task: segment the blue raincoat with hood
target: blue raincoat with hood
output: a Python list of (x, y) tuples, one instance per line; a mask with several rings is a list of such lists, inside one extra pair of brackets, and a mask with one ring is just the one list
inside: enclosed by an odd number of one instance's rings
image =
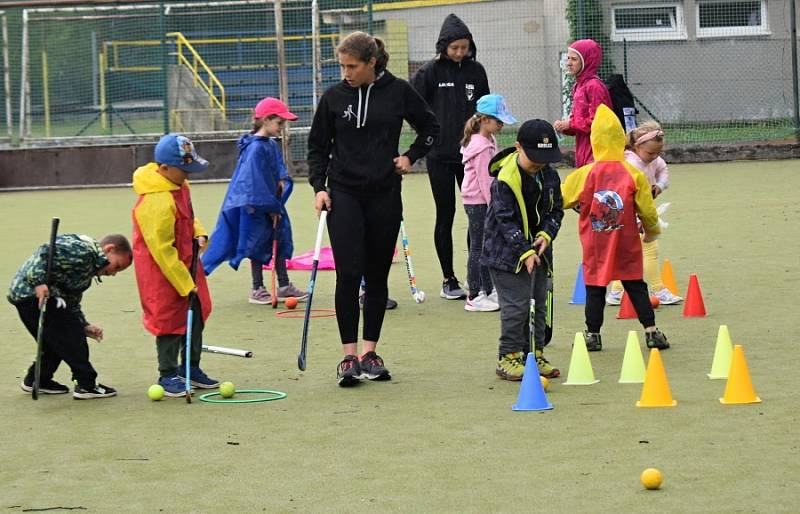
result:
[[(291, 258), (293, 251), (291, 226), (286, 207), (286, 203), (293, 189), (293, 184), (282, 158), (279, 146), (273, 138), (245, 134), (237, 142), (240, 152), (238, 162), (222, 205), (218, 219), (207, 249), (201, 257), (206, 275), (210, 274), (226, 260), (233, 269), (237, 269), (244, 258), (264, 263), (270, 262), (272, 258), (272, 243), (275, 236), (271, 214), (278, 213), (281, 217), (277, 227), (278, 253), (281, 257)], [(283, 181), (284, 187), (279, 197), (279, 181)]]

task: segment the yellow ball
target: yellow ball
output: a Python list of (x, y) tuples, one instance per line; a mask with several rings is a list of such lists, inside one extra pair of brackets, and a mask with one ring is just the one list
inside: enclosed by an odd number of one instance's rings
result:
[(661, 472), (655, 468), (646, 468), (642, 473), (640, 477), (640, 481), (645, 488), (649, 490), (653, 490), (657, 489), (661, 486), (663, 477)]
[(158, 401), (162, 399), (165, 393), (164, 389), (161, 385), (155, 384), (150, 386), (147, 392), (149, 398), (154, 401)]
[(547, 377), (541, 376), (540, 377), (541, 384), (542, 386), (544, 391), (548, 391), (549, 389), (549, 381)]
[(232, 398), (235, 394), (236, 390), (234, 384), (231, 382), (227, 381), (220, 384), (219, 389), (220, 395), (225, 398)]

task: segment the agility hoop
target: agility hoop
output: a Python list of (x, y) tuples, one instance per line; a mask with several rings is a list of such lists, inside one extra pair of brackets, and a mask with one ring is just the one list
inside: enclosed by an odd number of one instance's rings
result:
[[(295, 319), (304, 318), (305, 310), (284, 310), (276, 312), (274, 316), (285, 319)], [(310, 317), (314, 318), (333, 317), (335, 316), (335, 309), (310, 309)]]
[(287, 397), (287, 393), (279, 391), (269, 390), (249, 389), (251, 390), (237, 390), (234, 394), (246, 394), (251, 393), (272, 395), (263, 397), (247, 399), (215, 399), (216, 395), (221, 397), (221, 392), (216, 392), (205, 394), (199, 397), (199, 400), (210, 403), (253, 403), (273, 401), (283, 399)]

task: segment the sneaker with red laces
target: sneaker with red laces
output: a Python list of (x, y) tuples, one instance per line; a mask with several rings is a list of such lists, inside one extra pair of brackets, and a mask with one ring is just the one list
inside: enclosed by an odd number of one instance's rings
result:
[(354, 386), (359, 383), (361, 376), (361, 371), (358, 358), (353, 355), (347, 355), (339, 364), (337, 368), (337, 381), (339, 386), (344, 387)]
[(373, 351), (371, 351), (366, 353), (361, 357), (360, 362), (361, 373), (360, 377), (372, 380), (382, 381), (391, 379), (391, 376), (387, 368), (385, 367), (383, 359)]

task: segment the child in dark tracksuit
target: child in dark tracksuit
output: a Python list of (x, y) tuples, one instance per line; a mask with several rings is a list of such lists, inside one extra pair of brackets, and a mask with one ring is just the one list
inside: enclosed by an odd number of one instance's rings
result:
[(546, 343), (546, 330), (548, 299), (548, 283), (553, 271), (553, 257), (551, 244), (559, 231), (563, 214), (559, 175), (549, 164), (562, 160), (554, 129), (547, 121), (529, 120), (521, 126), (515, 146), (499, 153), (490, 163), (490, 174), (496, 177), (491, 189), (491, 201), (487, 213), (481, 263), (489, 267), (493, 283), (498, 292), (501, 315), (501, 330), (496, 374), (505, 380), (521, 380), (525, 370), (525, 358), (530, 349), (530, 299), (535, 299), (535, 317), (533, 329), (536, 361), (540, 375), (552, 378), (561, 375), (543, 356), (543, 349)]

